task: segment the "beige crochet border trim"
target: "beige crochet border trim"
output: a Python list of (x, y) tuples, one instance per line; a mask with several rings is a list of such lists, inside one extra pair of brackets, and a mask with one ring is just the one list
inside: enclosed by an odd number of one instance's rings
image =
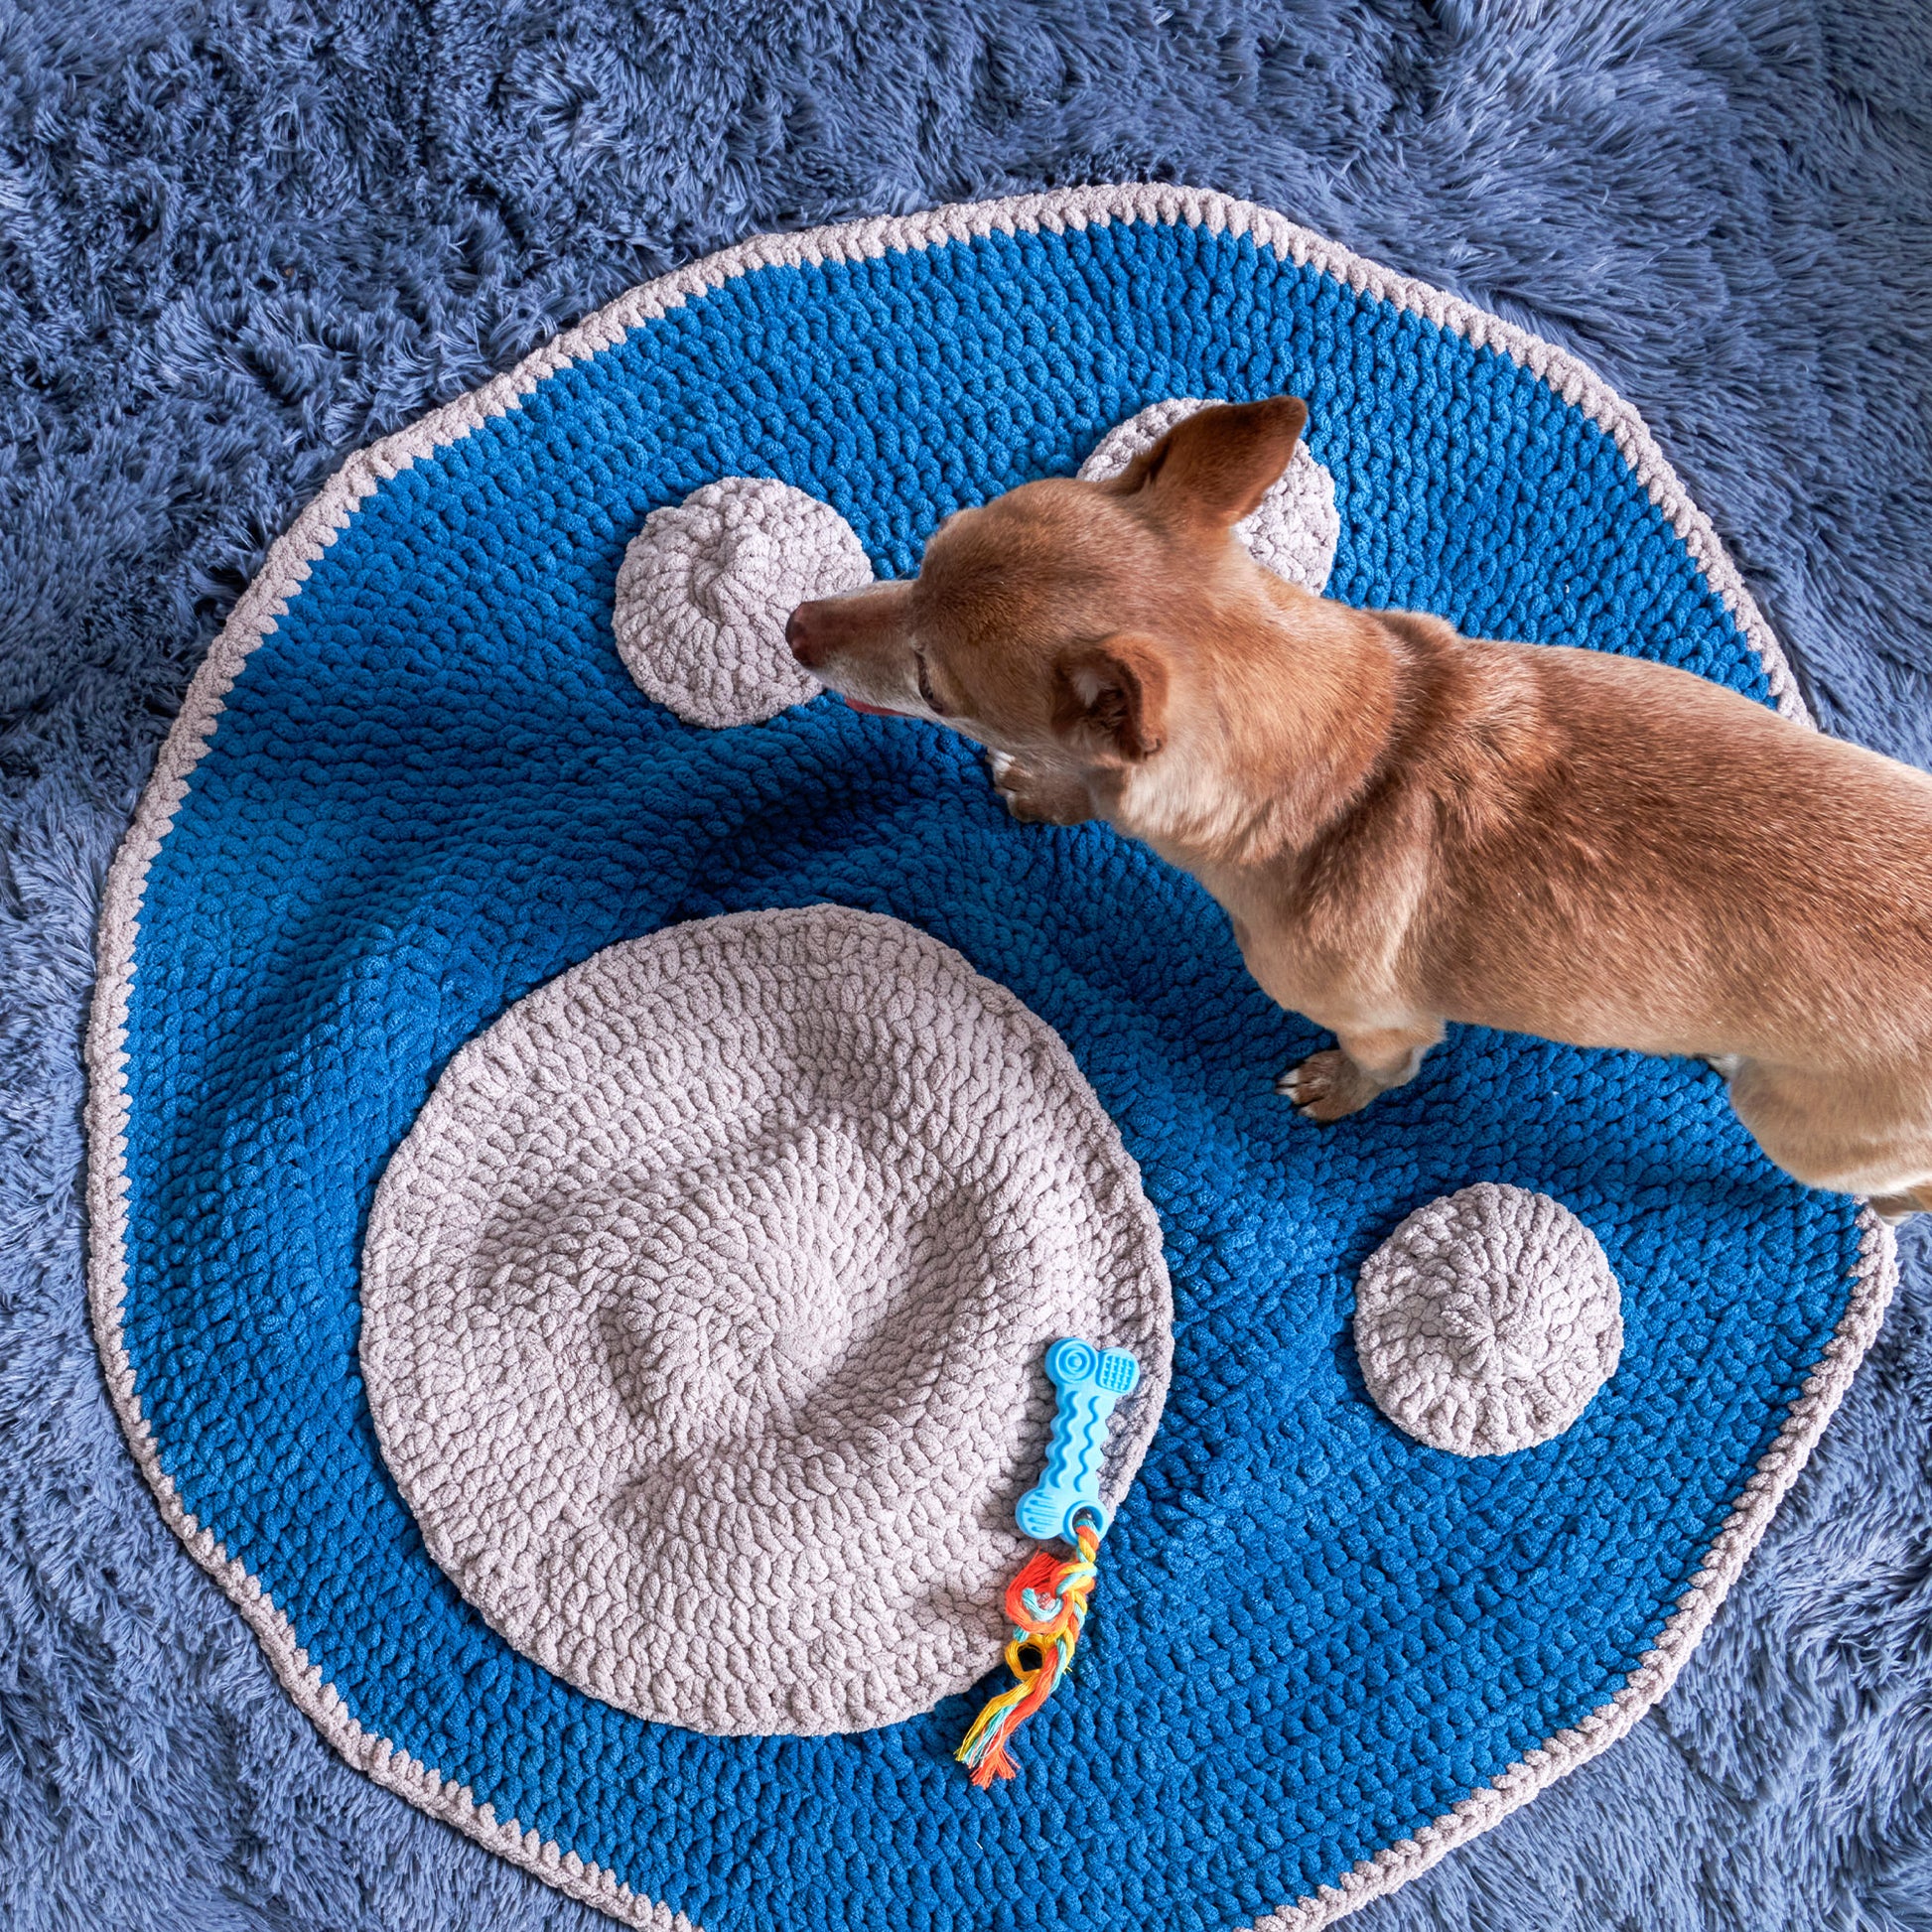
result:
[[(994, 234), (1063, 230), (1118, 221), (1187, 224), (1238, 234), (1512, 358), (1610, 434), (1761, 659), (1779, 712), (1810, 722), (1786, 659), (1704, 514), (1694, 505), (1636, 412), (1577, 358), (1468, 304), (1368, 262), (1266, 209), (1193, 188), (1125, 185), (1079, 188), (750, 240), (634, 289), (489, 383), (348, 459), (271, 550), (197, 672), (108, 876), (98, 927), (98, 981), (87, 1039), (89, 1304), (108, 1390), (131, 1449), (170, 1527), (243, 1614), (288, 1694), (344, 1758), (375, 1781), (568, 1894), (647, 1932), (698, 1932), (688, 1919), (475, 1801), (474, 1792), (364, 1730), (308, 1657), (290, 1623), (249, 1573), (188, 1512), (160, 1462), (121, 1334), (126, 1256), (126, 1027), (144, 883), (248, 654), (285, 615), (316, 562), (380, 483), (520, 405), (549, 376), (618, 343), (631, 330), (759, 268), (861, 260)], [(1669, 1687), (1814, 1446), (1876, 1332), (1897, 1275), (1891, 1234), (1866, 1210), (1854, 1292), (1834, 1338), (1659, 1638), (1621, 1693), (1418, 1833), (1254, 1926), (1251, 1932), (1314, 1932), (1417, 1874), (1624, 1733)]]

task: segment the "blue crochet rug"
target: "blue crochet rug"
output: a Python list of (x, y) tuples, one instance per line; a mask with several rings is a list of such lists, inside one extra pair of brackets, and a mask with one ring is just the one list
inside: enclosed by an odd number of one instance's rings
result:
[[(109, 884), (90, 1052), (95, 1323), (121, 1420), (173, 1525), (249, 1618), (290, 1693), (352, 1763), (566, 1890), (643, 1926), (1318, 1926), (1409, 1876), (1624, 1731), (1670, 1683), (1810, 1449), (1874, 1331), (1890, 1282), (1890, 1241), (1842, 1200), (1802, 1192), (1760, 1159), (1706, 1068), (1459, 1031), (1406, 1088), (1326, 1133), (1300, 1125), (1271, 1091), (1271, 1074), (1317, 1042), (1247, 981), (1221, 915), (1191, 884), (1100, 828), (1048, 831), (1009, 821), (968, 746), (821, 700), (733, 732), (689, 728), (639, 695), (613, 647), (613, 587), (625, 544), (648, 512), (725, 474), (775, 477), (835, 505), (884, 574), (909, 573), (939, 517), (1033, 476), (1071, 472), (1109, 427), (1164, 396), (1304, 395), (1342, 521), (1330, 595), (1439, 612), (1468, 631), (1651, 654), (1795, 710), (1791, 680), (1733, 572), (1631, 412), (1562, 353), (1255, 210), (1186, 191), (1092, 190), (752, 244), (633, 293), (511, 375), (352, 461), (273, 553), (199, 675)], [(947, 942), (1055, 1029), (1118, 1125), (1163, 1224), (1174, 1299), (1174, 1377), (1162, 1426), (1117, 1523), (1078, 1679), (1030, 1728), (1020, 1782), (982, 1797), (950, 1761), (973, 1699), (885, 1729), (822, 1738), (723, 1739), (643, 1723), (574, 1691), (510, 1650), (434, 1568), (383, 1467), (356, 1372), (358, 1245), (376, 1180), (452, 1053), (527, 992), (607, 946), (692, 917), (828, 901), (894, 914)], [(1479, 1179), (1552, 1193), (1595, 1232), (1622, 1286), (1625, 1342), (1618, 1373), (1569, 1432), (1541, 1449), (1465, 1461), (1409, 1442), (1368, 1402), (1348, 1339), (1354, 1271), (1412, 1207)]]

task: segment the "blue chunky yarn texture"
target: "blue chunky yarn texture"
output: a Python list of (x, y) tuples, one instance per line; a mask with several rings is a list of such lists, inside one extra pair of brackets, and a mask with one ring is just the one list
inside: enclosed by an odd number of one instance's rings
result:
[[(611, 637), (614, 584), (625, 543), (649, 511), (724, 474), (770, 475), (834, 503), (883, 573), (907, 573), (944, 515), (1037, 474), (1070, 473), (1110, 426), (1165, 395), (1305, 395), (1342, 522), (1330, 593), (1360, 604), (1437, 610), (1468, 631), (1652, 654), (1764, 698), (1763, 668), (1609, 436), (1515, 361), (1235, 234), (1173, 219), (963, 239), (858, 262), (759, 268), (644, 324), (366, 497), (241, 668), (145, 884), (126, 1024), (126, 1345), (142, 1413), (182, 1504), (262, 1587), (353, 1721), (492, 1810), (700, 1924), (1244, 1926), (1419, 1830), (1610, 1699), (1653, 1646), (1845, 1312), (1861, 1240), (1850, 1202), (1801, 1190), (1757, 1155), (1709, 1068), (1462, 1030), (1410, 1086), (1326, 1134), (1295, 1120), (1270, 1078), (1318, 1039), (1249, 982), (1220, 911), (1189, 882), (1103, 828), (1023, 828), (1005, 815), (971, 747), (937, 730), (857, 716), (830, 697), (733, 733), (684, 726), (634, 690)], [(453, 1050), (527, 991), (611, 943), (708, 913), (825, 899), (899, 915), (953, 945), (1059, 1031), (1137, 1159), (1166, 1235), (1175, 1300), (1175, 1377), (1160, 1433), (1109, 1536), (1106, 1585), (1075, 1687), (1031, 1725), (1021, 1788), (979, 1799), (950, 1760), (973, 1700), (875, 1733), (777, 1741), (712, 1739), (622, 1717), (511, 1652), (432, 1566), (381, 1465), (356, 1371), (358, 1240), (375, 1180)], [(1347, 1334), (1354, 1269), (1413, 1207), (1480, 1178), (1551, 1192), (1591, 1225), (1624, 1289), (1620, 1371), (1564, 1438), (1518, 1455), (1462, 1460), (1405, 1440), (1368, 1403)]]
[[(97, 881), (193, 664), (266, 544), (347, 451), (477, 382), (634, 280), (750, 231), (1068, 181), (1147, 174), (1245, 193), (1583, 350), (1640, 405), (1749, 575), (1834, 729), (1924, 759), (1928, 572), (1932, 136), (1927, 14), (1912, 0), (1709, 0), (1561, 11), (1412, 4), (1142, 5), (698, 5), (650, 16), (617, 0), (310, 8), (160, 0), (104, 8), (70, 3), (0, 14), (0, 1918), (27, 1927), (583, 1927), (601, 1922), (346, 1770), (277, 1690), (246, 1630), (161, 1525), (102, 1397), (80, 1292), (78, 1051)], [(1868, 1366), (1685, 1679), (1631, 1738), (1358, 1921), (1367, 1927), (1916, 1929), (1932, 1922), (1927, 1508), (1932, 1377), (1922, 1238), (1908, 1233), (1904, 1289)]]

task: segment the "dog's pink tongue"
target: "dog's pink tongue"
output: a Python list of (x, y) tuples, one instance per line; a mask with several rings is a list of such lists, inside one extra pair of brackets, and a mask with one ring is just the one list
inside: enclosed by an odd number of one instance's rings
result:
[(858, 712), (869, 715), (903, 718), (912, 715), (904, 712), (877, 706), (841, 693), (844, 702), (848, 707)]

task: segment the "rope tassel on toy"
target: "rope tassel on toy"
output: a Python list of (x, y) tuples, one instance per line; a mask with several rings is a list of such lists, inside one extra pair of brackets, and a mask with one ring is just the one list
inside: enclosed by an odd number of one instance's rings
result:
[[(984, 1790), (997, 1778), (1012, 1778), (1018, 1769), (1007, 1747), (1012, 1735), (1052, 1694), (1069, 1673), (1095, 1580), (1100, 1533), (1096, 1525), (1084, 1518), (1076, 1528), (1077, 1553), (1067, 1561), (1044, 1549), (1035, 1554), (1008, 1586), (1004, 1607), (1016, 1630), (1004, 1653), (1009, 1669), (1021, 1681), (986, 1704), (955, 1754), (968, 1768), (974, 1785)], [(1031, 1666), (1023, 1660), (1031, 1649), (1035, 1660)]]
[(1140, 1368), (1132, 1355), (1069, 1338), (1057, 1341), (1046, 1351), (1045, 1368), (1056, 1389), (1057, 1405), (1044, 1475), (1017, 1506), (1016, 1517), (1024, 1533), (1043, 1542), (1057, 1540), (1073, 1546), (1070, 1558), (1045, 1549), (1035, 1554), (1007, 1587), (1003, 1605), (1015, 1631), (1005, 1651), (1006, 1663), (1019, 1682), (986, 1704), (955, 1754), (979, 1789), (1017, 1773), (1008, 1744), (1022, 1724), (1043, 1705), (1069, 1674), (1097, 1575), (1097, 1553), (1109, 1521), (1098, 1490), (1108, 1421), (1118, 1400), (1136, 1387)]

